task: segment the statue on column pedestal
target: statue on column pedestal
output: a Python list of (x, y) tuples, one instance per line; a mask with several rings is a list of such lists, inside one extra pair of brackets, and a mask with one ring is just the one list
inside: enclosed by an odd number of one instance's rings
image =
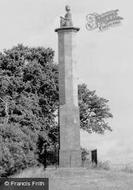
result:
[(73, 26), (72, 21), (72, 17), (71, 10), (69, 5), (68, 4), (65, 8), (67, 13), (66, 12), (65, 17), (60, 17), (60, 27), (69, 27)]

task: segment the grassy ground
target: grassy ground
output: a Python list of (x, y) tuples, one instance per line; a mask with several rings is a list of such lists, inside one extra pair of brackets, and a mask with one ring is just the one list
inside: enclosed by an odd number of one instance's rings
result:
[(33, 169), (25, 171), (14, 177), (49, 177), (50, 184), (49, 189), (50, 190), (133, 190), (133, 173), (121, 171), (108, 170), (98, 169), (71, 169), (72, 170), (64, 169), (48, 169), (45, 171), (43, 171), (43, 168), (35, 168)]

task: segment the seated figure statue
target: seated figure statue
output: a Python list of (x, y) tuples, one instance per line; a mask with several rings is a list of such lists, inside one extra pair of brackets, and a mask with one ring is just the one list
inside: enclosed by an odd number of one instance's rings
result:
[(60, 27), (68, 27), (73, 26), (72, 21), (72, 16), (70, 11), (71, 11), (70, 7), (68, 5), (64, 8), (66, 8), (66, 12), (67, 12), (65, 15), (65, 17), (60, 17)]

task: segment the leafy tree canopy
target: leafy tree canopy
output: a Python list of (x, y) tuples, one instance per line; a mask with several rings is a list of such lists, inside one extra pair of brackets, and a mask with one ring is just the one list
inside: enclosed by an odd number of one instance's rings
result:
[(86, 84), (83, 84), (78, 86), (79, 101), (80, 113), (80, 124), (81, 128), (89, 133), (94, 133), (92, 132), (103, 134), (106, 130), (113, 131), (106, 120), (109, 118), (111, 118), (114, 116), (110, 113), (110, 109), (107, 103), (108, 103), (109, 100), (107, 100), (104, 98), (99, 97), (96, 95), (96, 91), (91, 91), (88, 89)]
[[(0, 54), (0, 149), (4, 156), (0, 156), (0, 172), (3, 174), (8, 172), (12, 173), (14, 169), (23, 168), (36, 163), (40, 158), (39, 156), (43, 154), (44, 150), (44, 146), (46, 143), (50, 150), (54, 147), (57, 142), (58, 134), (57, 112), (59, 105), (58, 69), (58, 65), (53, 63), (54, 55), (53, 49), (40, 47), (36, 48), (29, 48), (20, 44)], [(95, 93), (95, 91), (90, 91), (84, 83), (78, 86), (80, 114), (80, 125), (82, 129), (90, 133), (94, 132), (103, 134), (107, 130), (112, 130), (106, 121), (106, 119), (113, 117), (107, 104), (108, 100), (98, 97)]]

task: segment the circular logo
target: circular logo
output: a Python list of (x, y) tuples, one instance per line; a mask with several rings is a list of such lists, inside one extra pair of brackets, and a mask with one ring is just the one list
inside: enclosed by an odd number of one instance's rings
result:
[(5, 181), (4, 184), (5, 186), (9, 186), (9, 181)]
[(98, 27), (97, 25), (96, 18), (97, 14), (95, 13), (91, 13), (93, 14), (88, 14), (86, 17), (87, 22), (86, 26), (87, 30), (93, 30)]

